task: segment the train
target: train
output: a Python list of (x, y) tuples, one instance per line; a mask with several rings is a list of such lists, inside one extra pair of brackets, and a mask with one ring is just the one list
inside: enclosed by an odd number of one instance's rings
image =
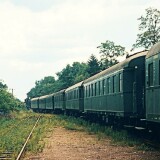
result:
[(109, 68), (102, 71), (97, 74), (70, 87), (51, 94), (31, 99), (31, 104), (30, 108), (35, 111), (43, 111), (59, 113), (64, 113), (68, 115), (85, 116), (91, 119), (99, 119), (106, 123), (111, 124), (117, 124), (119, 123), (128, 126), (148, 128), (154, 130), (160, 130), (160, 41), (158, 43), (152, 46), (150, 50), (146, 51), (142, 51), (129, 56), (123, 61)]

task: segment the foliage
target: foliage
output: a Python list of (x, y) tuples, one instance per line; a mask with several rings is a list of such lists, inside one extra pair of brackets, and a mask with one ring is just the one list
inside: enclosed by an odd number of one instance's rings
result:
[(115, 45), (115, 43), (111, 41), (107, 40), (105, 43), (101, 43), (101, 45), (96, 48), (99, 48), (100, 50), (100, 52), (99, 52), (101, 55), (102, 69), (105, 69), (110, 67), (118, 63), (117, 57), (118, 58), (120, 56), (122, 56), (126, 54), (125, 49), (126, 48), (119, 45)]
[(73, 65), (69, 65), (69, 64), (60, 72), (57, 73), (58, 78), (58, 82), (59, 80), (62, 84), (61, 88), (66, 88), (85, 79), (85, 78), (89, 76), (87, 75), (86, 71), (87, 65), (84, 63), (74, 62)]
[(88, 63), (87, 71), (90, 77), (91, 76), (92, 76), (99, 72), (100, 72), (101, 68), (100, 63), (96, 57), (92, 54), (90, 57), (90, 60), (89, 58), (87, 65)]
[(3, 84), (1, 81), (0, 84), (0, 89), (7, 89), (8, 88), (6, 84)]
[(20, 109), (24, 108), (24, 104), (17, 99), (10, 93), (6, 90), (8, 89), (1, 89), (0, 92), (0, 111), (3, 113), (9, 113), (11, 111), (18, 110), (22, 110)]
[(140, 33), (138, 34), (137, 35), (137, 39), (135, 44), (133, 44), (133, 49), (136, 48), (140, 47), (144, 47), (146, 49), (150, 48), (153, 45), (159, 41), (160, 41), (160, 11), (156, 9), (152, 8), (147, 8), (144, 16), (142, 16), (139, 18), (137, 19), (140, 21), (139, 28)]
[(32, 98), (35, 97), (44, 95), (52, 93), (55, 91), (55, 78), (51, 76), (47, 76), (49, 77), (44, 77), (44, 79), (39, 80), (41, 81), (36, 81), (35, 83), (35, 87), (30, 90), (27, 94), (27, 96)]
[(71, 65), (68, 64), (62, 71), (61, 71), (57, 73), (58, 78), (56, 81), (55, 78), (51, 76), (45, 77), (39, 81), (36, 81), (35, 83), (35, 87), (34, 87), (27, 93), (27, 97), (28, 97), (32, 98), (41, 96), (53, 93), (60, 90), (68, 87), (83, 80), (88, 77), (88, 76), (87, 72), (86, 74), (87, 64), (83, 63), (75, 62)]

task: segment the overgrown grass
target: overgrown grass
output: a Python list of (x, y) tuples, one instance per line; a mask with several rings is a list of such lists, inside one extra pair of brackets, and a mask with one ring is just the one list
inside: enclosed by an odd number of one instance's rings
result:
[[(27, 153), (34, 153), (41, 152), (45, 146), (46, 140), (45, 138), (50, 137), (52, 132), (53, 131), (55, 127), (63, 127), (69, 130), (78, 131), (82, 131), (87, 132), (90, 134), (94, 134), (96, 135), (98, 140), (100, 140), (106, 138), (110, 138), (112, 144), (115, 145), (128, 146), (135, 147), (142, 150), (150, 150), (150, 148), (143, 143), (132, 136), (129, 135), (126, 131), (122, 130), (120, 131), (112, 129), (112, 127), (102, 126), (98, 124), (92, 123), (91, 123), (80, 118), (77, 118), (59, 115), (47, 114), (43, 114), (42, 117), (38, 123), (38, 124), (34, 131), (32, 136), (27, 145)], [(25, 139), (28, 135), (32, 128), (35, 122), (36, 117), (40, 115), (32, 112), (21, 112), (20, 114), (14, 113), (9, 117), (5, 117), (0, 119), (0, 152), (7, 151), (14, 151), (15, 155), (18, 154), (19, 147), (20, 149), (24, 143)], [(26, 117), (30, 116), (30, 118)]]
[[(16, 155), (17, 155), (24, 143), (26, 139), (34, 124), (37, 117), (35, 114), (31, 114), (29, 115), (25, 113), (22, 113), (24, 114), (22, 117), (22, 114), (13, 113), (14, 114), (10, 117), (4, 117), (0, 119), (0, 125), (1, 123), (0, 130), (0, 154), (4, 152), (9, 151), (13, 152), (12, 158), (14, 159)], [(29, 116), (31, 117), (28, 117)]]
[(134, 147), (140, 150), (152, 150), (152, 148), (146, 144), (142, 143), (142, 141), (136, 137), (133, 137), (135, 136), (129, 134), (126, 130), (116, 130), (111, 127), (107, 126), (102, 126), (98, 124), (94, 123), (89, 123), (89, 122), (79, 118), (70, 117), (64, 116), (60, 116), (63, 121), (65, 121), (64, 127), (67, 129), (71, 130), (84, 131), (88, 132), (90, 134), (94, 134), (97, 136), (98, 140), (100, 140), (104, 138), (110, 138), (112, 144), (116, 145), (127, 146)]

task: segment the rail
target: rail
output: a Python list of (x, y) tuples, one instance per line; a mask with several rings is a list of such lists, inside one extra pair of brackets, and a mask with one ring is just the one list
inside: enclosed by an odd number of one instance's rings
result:
[[(39, 121), (41, 117), (42, 116), (39, 116), (34, 124), (34, 125), (31, 130), (26, 139), (23, 145), (17, 155), (16, 158), (15, 158), (14, 159), (16, 160), (20, 160), (25, 150), (27, 144), (29, 140), (30, 139), (33, 132)], [(7, 150), (2, 152), (1, 153), (0, 156), (0, 160), (13, 160), (13, 158), (14, 157), (15, 157), (15, 153), (15, 152), (11, 150)], [(10, 128), (9, 129), (16, 127), (18, 125), (14, 125)], [(0, 152), (1, 150), (1, 149), (0, 147)], [(27, 117), (26, 119), (28, 119)], [(20, 124), (19, 122), (18, 124)]]
[(31, 131), (24, 144), (16, 159), (16, 160), (20, 160), (21, 157), (28, 142), (37, 124), (39, 122), (40, 116), (39, 117), (36, 122)]

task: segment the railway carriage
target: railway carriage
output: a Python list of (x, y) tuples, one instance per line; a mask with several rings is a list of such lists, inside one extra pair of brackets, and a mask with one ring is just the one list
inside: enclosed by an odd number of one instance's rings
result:
[(35, 111), (39, 109), (39, 97), (35, 97), (37, 98), (32, 98), (31, 101), (31, 109)]
[(160, 42), (156, 44), (149, 50), (149, 51), (146, 57), (146, 118), (149, 123), (150, 121), (152, 125), (154, 123), (152, 122), (160, 123)]
[(84, 104), (83, 89), (83, 82), (84, 81), (80, 82), (70, 87), (65, 90), (66, 106), (66, 113), (71, 113), (71, 111), (74, 115), (76, 113), (78, 114), (82, 112), (83, 112), (84, 108)]
[(93, 76), (88, 79), (84, 81), (84, 112), (89, 113), (101, 114), (102, 118), (106, 121), (115, 120), (118, 116), (118, 119), (122, 117), (122, 118), (127, 120), (127, 121), (131, 118), (144, 118), (145, 112), (143, 100), (144, 82), (145, 77), (144, 73), (145, 67), (145, 59), (146, 51), (144, 51), (131, 56), (122, 62)]
[(54, 109), (54, 94), (49, 94), (51, 95), (47, 95), (46, 98), (46, 110), (51, 111), (55, 110)]
[(39, 110), (41, 111), (45, 111), (46, 109), (46, 101), (47, 95), (39, 97)]
[(66, 89), (62, 90), (58, 92), (57, 91), (54, 95), (54, 110), (60, 112), (62, 111), (63, 113), (66, 107), (65, 98), (65, 90)]

